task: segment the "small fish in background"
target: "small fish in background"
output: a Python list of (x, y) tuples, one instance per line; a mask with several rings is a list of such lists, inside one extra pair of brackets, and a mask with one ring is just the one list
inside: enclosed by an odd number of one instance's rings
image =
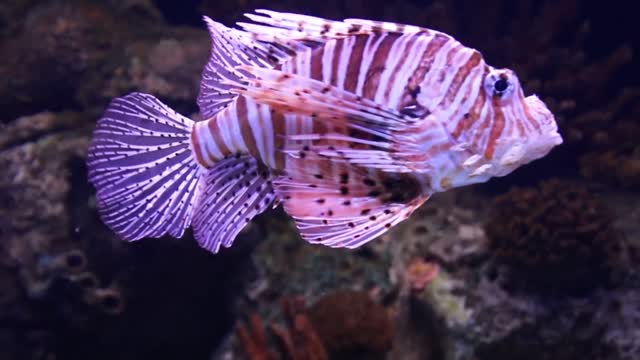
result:
[(494, 68), (486, 64), (480, 52), (464, 46), (449, 35), (422, 27), (356, 19), (333, 21), (302, 15), (260, 10), (246, 16), (254, 23), (237, 23), (241, 29), (228, 28), (205, 17), (213, 41), (210, 59), (203, 72), (198, 102), (204, 120), (195, 122), (177, 113), (151, 95), (136, 93), (114, 99), (98, 122), (88, 156), (89, 178), (97, 190), (97, 204), (103, 221), (126, 241), (168, 234), (179, 238), (190, 225), (200, 245), (212, 252), (231, 246), (237, 234), (250, 220), (268, 208), (280, 204), (295, 221), (303, 240), (333, 247), (358, 248), (407, 218), (434, 193), (506, 175), (524, 164), (546, 155), (553, 147), (562, 143), (553, 114), (537, 96), (525, 97), (517, 77), (511, 70)]

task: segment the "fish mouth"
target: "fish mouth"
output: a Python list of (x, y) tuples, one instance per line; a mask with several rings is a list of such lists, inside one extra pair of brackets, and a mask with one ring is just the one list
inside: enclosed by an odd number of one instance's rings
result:
[(549, 143), (555, 146), (559, 145), (563, 143), (563, 139), (558, 130), (557, 123), (553, 114), (542, 100), (535, 95), (532, 95), (525, 98), (525, 103), (534, 121), (540, 124), (540, 129), (541, 135), (545, 138), (545, 142)]
[(550, 139), (553, 145), (556, 146), (560, 145), (563, 143), (563, 139), (560, 133), (556, 132), (551, 135), (551, 139)]

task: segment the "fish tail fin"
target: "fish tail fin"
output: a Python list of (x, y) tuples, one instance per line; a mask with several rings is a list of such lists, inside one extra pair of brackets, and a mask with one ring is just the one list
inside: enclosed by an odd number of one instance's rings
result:
[(194, 208), (198, 199), (198, 181), (202, 172), (192, 153), (190, 137), (194, 121), (179, 114), (149, 94), (132, 93), (113, 100), (102, 117), (98, 120), (88, 155), (89, 180), (96, 188), (97, 206), (103, 221), (124, 240), (132, 241), (148, 237), (160, 237), (166, 234), (180, 238), (191, 222)]

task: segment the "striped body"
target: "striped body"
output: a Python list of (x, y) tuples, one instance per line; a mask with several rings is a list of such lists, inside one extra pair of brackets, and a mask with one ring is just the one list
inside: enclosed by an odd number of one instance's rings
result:
[[(335, 86), (394, 109), (401, 110), (420, 101), (421, 97), (428, 96), (431, 103), (436, 99), (435, 106), (441, 108), (451, 108), (450, 128), (456, 129), (457, 138), (462, 135), (461, 129), (472, 126), (465, 110), (476, 106), (478, 114), (487, 105), (479, 106), (484, 100), (474, 89), (480, 88), (480, 84), (465, 81), (470, 73), (486, 73), (488, 69), (478, 52), (463, 46), (452, 38), (436, 31), (423, 31), (414, 33), (400, 34), (376, 33), (364, 35), (357, 35), (330, 41), (320, 47), (301, 53), (282, 65), (281, 71), (307, 77)], [(212, 166), (220, 159), (240, 153), (249, 153), (270, 168), (279, 171), (287, 171), (287, 154), (281, 151), (291, 135), (334, 133), (347, 135), (349, 130), (345, 127), (331, 126), (302, 115), (291, 115), (271, 110), (268, 105), (260, 105), (244, 96), (240, 96), (211, 119), (196, 123), (192, 136), (193, 146), (198, 163), (207, 168)], [(439, 151), (453, 147), (455, 143), (433, 143), (431, 148)], [(454, 165), (446, 162), (445, 167)]]

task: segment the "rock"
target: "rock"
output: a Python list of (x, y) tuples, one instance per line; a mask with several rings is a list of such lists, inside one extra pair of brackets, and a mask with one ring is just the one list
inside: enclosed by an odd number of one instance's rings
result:
[(7, 122), (15, 117), (32, 113), (46, 109), (54, 111), (71, 108), (102, 108), (114, 97), (133, 91), (151, 92), (188, 113), (194, 111), (200, 75), (210, 49), (210, 41), (205, 29), (169, 28), (142, 12), (129, 11), (130, 6), (114, 6), (108, 2), (71, 0), (67, 2), (57, 1), (39, 4), (28, 11), (24, 25), (16, 29), (0, 47), (2, 53), (13, 55), (0, 65), (0, 105), (4, 109), (2, 122)]

